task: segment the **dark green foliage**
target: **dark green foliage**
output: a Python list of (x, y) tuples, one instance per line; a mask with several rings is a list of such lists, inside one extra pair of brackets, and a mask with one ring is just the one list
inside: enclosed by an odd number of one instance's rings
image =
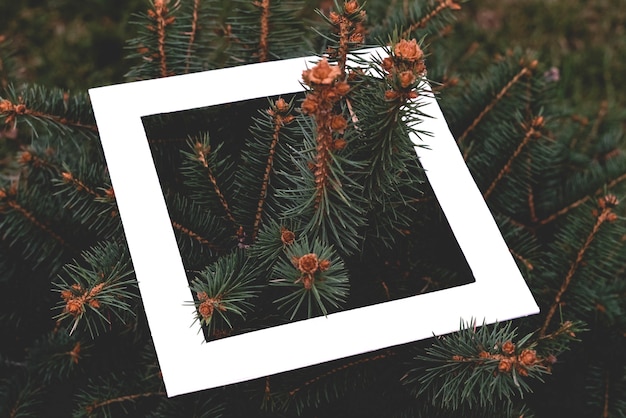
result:
[[(417, 39), (424, 50), (427, 75), (461, 151), (542, 311), (539, 315), (487, 326), (463, 322), (458, 333), (170, 399), (166, 396), (91, 111), (85, 94), (14, 83), (16, 69), (0, 41), (0, 139), (17, 155), (0, 180), (0, 412), (5, 416), (289, 417), (474, 417), (625, 416), (625, 230), (623, 202), (625, 173), (623, 115), (600, 105), (595, 114), (575, 114), (556, 98), (562, 90), (534, 55), (508, 45), (505, 52), (468, 48), (466, 42), (450, 35), (461, 1), (337, 3), (270, 1), (151, 1), (132, 19), (138, 35), (128, 42), (131, 81), (304, 55), (329, 53), (329, 63), (340, 65), (342, 77), (329, 84), (341, 97), (323, 110), (337, 122), (331, 133), (309, 99), (326, 88), (308, 80), (309, 93), (229, 104), (214, 108), (145, 117), (143, 121), (190, 286), (189, 303), (197, 308), (188, 325), (199, 320), (208, 340), (469, 283), (474, 280), (416, 157), (408, 134), (428, 135), (420, 130), (421, 108), (410, 92), (424, 93), (423, 77), (401, 78), (407, 64), (396, 56), (392, 66), (381, 60), (367, 64), (377, 78), (343, 66), (346, 51), (359, 47), (363, 28), (367, 28), (365, 45), (385, 45), (393, 55), (400, 39)], [(407, 327), (430, 318), (407, 318), (388, 327)], [(516, 294), (492, 294), (507, 301)], [(243, 84), (269, 80), (232, 80)], [(222, 359), (198, 358), (199, 363)]]

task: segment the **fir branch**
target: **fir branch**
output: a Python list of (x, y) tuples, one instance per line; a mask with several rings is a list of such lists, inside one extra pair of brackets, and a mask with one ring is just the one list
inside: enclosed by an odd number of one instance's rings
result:
[[(175, 21), (175, 17), (171, 15), (170, 10), (165, 0), (154, 0), (153, 5), (153, 9), (148, 10), (148, 16), (155, 22), (147, 28), (157, 34), (157, 45), (159, 68), (161, 77), (166, 77), (172, 75), (167, 66), (166, 43), (166, 29)], [(179, 2), (175, 2), (173, 9), (175, 9), (179, 6)]]
[(596, 220), (592, 228), (581, 247), (578, 251), (574, 260), (570, 266), (568, 271), (559, 289), (556, 294), (544, 321), (539, 333), (539, 337), (544, 337), (552, 319), (561, 303), (563, 295), (568, 289), (579, 267), (583, 262), (584, 258), (592, 243), (595, 240), (600, 229), (606, 222), (612, 222), (616, 220), (617, 216), (613, 210), (618, 203), (617, 198), (612, 195), (608, 195), (599, 200), (599, 207), (600, 211), (597, 215)]
[(46, 223), (39, 220), (35, 214), (22, 206), (18, 202), (15, 198), (17, 191), (12, 189), (8, 191), (4, 189), (0, 189), (0, 213), (4, 212), (7, 207), (19, 214), (24, 219), (47, 235), (51, 237), (62, 246), (74, 251), (71, 245), (61, 235), (56, 232)]
[(396, 353), (388, 349), (386, 352), (378, 354), (368, 357), (364, 357), (341, 365), (330, 370), (307, 381), (288, 392), (290, 397), (292, 397), (302, 390), (324, 379), (326, 379), (342, 371), (367, 363), (374, 362), (380, 360), (387, 359), (396, 355)]
[(408, 27), (401, 35), (402, 38), (408, 38), (415, 30), (425, 28), (429, 22), (443, 11), (447, 9), (456, 11), (461, 10), (461, 6), (454, 0), (439, 0), (439, 4), (431, 11), (427, 15), (423, 17), (417, 22)]
[(268, 40), (269, 34), (270, 6), (270, 0), (263, 0), (259, 1), (255, 1), (253, 4), (261, 9), (260, 22), (260, 28), (259, 51), (258, 53), (259, 57), (259, 62), (264, 62), (268, 60), (269, 52), (269, 44)]
[(598, 195), (607, 190), (612, 190), (619, 184), (626, 181), (626, 172), (618, 177), (612, 180), (605, 185), (600, 188), (594, 193), (590, 195), (587, 195), (577, 200), (562, 208), (556, 212), (537, 222), (539, 226), (540, 225), (546, 225), (552, 222), (558, 218), (579, 207), (594, 198), (592, 196)]
[(274, 164), (274, 158), (281, 131), (284, 125), (290, 123), (295, 118), (289, 112), (291, 107), (284, 99), (279, 98), (267, 112), (271, 116), (273, 123), (273, 127), (272, 140), (270, 145), (266, 164), (261, 185), (261, 189), (256, 211), (253, 229), (253, 241), (257, 237), (263, 213), (263, 207), (265, 203), (269, 186), (270, 176), (272, 172)]
[(113, 191), (111, 188), (107, 188), (105, 193), (100, 193), (96, 190), (90, 187), (78, 178), (75, 177), (71, 172), (67, 171), (61, 171), (60, 175), (63, 182), (72, 184), (78, 192), (84, 192), (94, 197), (95, 198), (104, 200), (107, 199), (111, 199), (113, 196)]
[(18, 117), (24, 116), (26, 117), (30, 116), (36, 119), (41, 119), (65, 126), (87, 129), (93, 132), (97, 132), (97, 127), (94, 125), (86, 125), (76, 121), (72, 121), (62, 117), (39, 111), (26, 107), (26, 105), (22, 103), (15, 104), (6, 99), (1, 101), (0, 102), (0, 114), (4, 119), (6, 125), (14, 125), (17, 121)]
[(56, 174), (60, 173), (62, 170), (58, 165), (46, 159), (41, 158), (41, 157), (33, 152), (27, 150), (19, 153), (18, 161), (21, 166), (31, 166), (35, 168), (46, 168), (52, 171)]
[(60, 299), (55, 308), (61, 312), (54, 317), (60, 321), (71, 320), (70, 335), (76, 330), (79, 323), (83, 323), (93, 339), (102, 331), (110, 329), (112, 325), (111, 316), (117, 318), (121, 323), (125, 323), (135, 315), (131, 303), (137, 296), (136, 291), (136, 283), (129, 254), (124, 246), (115, 242), (109, 242), (98, 245), (82, 254), (85, 266), (76, 263), (66, 265), (64, 271), (66, 278), (60, 276), (58, 282), (54, 283), (56, 290), (60, 295)]
[(413, 386), (412, 391), (417, 395), (427, 394), (431, 404), (443, 409), (457, 412), (465, 407), (472, 409), (477, 407), (487, 408), (497, 403), (511, 404), (516, 394), (522, 396), (531, 390), (526, 378), (542, 380), (542, 375), (549, 372), (550, 360), (539, 356), (530, 340), (532, 334), (517, 339), (517, 330), (513, 329), (510, 322), (506, 324), (484, 325), (477, 329), (475, 323), (462, 324), (460, 332), (436, 339), (430, 347), (426, 349), (426, 354), (415, 356), (422, 363), (417, 367), (410, 370), (402, 379), (405, 385)]
[[(187, 157), (187, 161), (191, 164), (198, 163), (203, 168), (205, 179), (208, 179), (211, 188), (225, 214), (226, 218), (237, 228), (239, 224), (234, 217), (229, 204), (223, 192), (216, 176), (214, 172), (214, 168), (212, 163), (216, 161), (216, 154), (220, 146), (217, 147), (213, 150), (209, 142), (208, 135), (205, 135), (202, 140), (198, 140), (189, 143), (193, 149), (193, 153), (184, 153)], [(194, 168), (190, 168), (190, 171)]]
[(346, 302), (349, 291), (349, 285), (348, 274), (342, 259), (338, 257), (333, 248), (317, 240), (311, 244), (305, 236), (285, 247), (285, 255), (278, 261), (274, 267), (270, 284), (287, 290), (287, 294), (278, 298), (274, 301), (279, 309), (289, 314), (291, 320), (297, 317), (309, 318), (319, 315), (327, 315), (333, 310), (338, 310)]
[(534, 139), (536, 139), (541, 136), (540, 128), (543, 126), (544, 120), (543, 116), (539, 116), (534, 118), (526, 127), (526, 132), (523, 139), (492, 182), (487, 188), (487, 189), (483, 194), (484, 199), (487, 200), (502, 178), (509, 173), (514, 162), (528, 144)]
[(516, 252), (513, 248), (509, 248), (509, 252), (513, 255), (514, 258), (518, 260), (530, 271), (534, 269), (532, 262)]
[(218, 256), (228, 253), (236, 244), (230, 225), (205, 207), (197, 204), (183, 195), (177, 194), (173, 196), (167, 195), (166, 201), (182, 258), (186, 269), (191, 270), (202, 269)]
[(245, 254), (242, 250), (236, 250), (227, 256), (222, 257), (199, 273), (193, 280), (190, 287), (195, 296), (195, 301), (191, 302), (196, 308), (196, 318), (205, 328), (209, 339), (226, 335), (234, 329), (235, 321), (245, 321), (246, 317), (254, 308), (253, 300), (258, 296), (260, 291), (258, 281), (259, 272), (255, 265)]
[(98, 131), (97, 127), (94, 122), (88, 100), (84, 94), (72, 95), (59, 89), (48, 90), (38, 86), (27, 86), (18, 90), (11, 84), (7, 89), (7, 97), (0, 97), (0, 121), (4, 120), (5, 124), (14, 127), (21, 121), (32, 129), (36, 137), (39, 133), (35, 126), (39, 125), (48, 130), (53, 127), (64, 132), (76, 129), (90, 136)]
[(173, 220), (171, 222), (174, 229), (178, 231), (201, 244), (202, 245), (207, 247), (212, 250), (217, 251), (222, 251), (222, 249), (218, 246), (207, 239), (198, 234), (177, 222)]
[(193, 5), (193, 9), (191, 19), (191, 27), (190, 31), (185, 34), (189, 36), (188, 46), (186, 55), (185, 60), (185, 69), (184, 73), (188, 73), (190, 69), (194, 43), (195, 43), (198, 28), (199, 10), (201, 0), (194, 0)]
[[(531, 74), (533, 70), (537, 67), (538, 63), (535, 59), (528, 64), (524, 63), (522, 69), (516, 74), (512, 78), (495, 96), (492, 100), (480, 113), (458, 138), (457, 142), (459, 145), (463, 143), (467, 137), (478, 125), (494, 108), (506, 95), (513, 86), (515, 85), (524, 77)], [(467, 160), (467, 150), (464, 156)]]
[(125, 395), (114, 398), (103, 400), (98, 402), (94, 402), (88, 405), (84, 406), (84, 411), (88, 416), (92, 416), (96, 410), (108, 407), (114, 404), (129, 402), (132, 402), (136, 400), (141, 398), (154, 397), (158, 397), (167, 396), (166, 392), (157, 391), (155, 392), (148, 392)]

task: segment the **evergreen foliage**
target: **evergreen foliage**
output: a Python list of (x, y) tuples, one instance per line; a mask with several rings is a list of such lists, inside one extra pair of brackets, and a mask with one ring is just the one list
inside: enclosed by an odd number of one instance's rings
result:
[[(462, 322), (458, 333), (172, 399), (166, 398), (107, 171), (87, 97), (41, 86), (13, 86), (9, 56), (1, 47), (0, 130), (14, 132), (21, 147), (15, 171), (0, 178), (0, 415), (13, 417), (64, 416), (202, 416), (354, 416), (417, 417), (622, 416), (626, 415), (625, 227), (622, 200), (626, 175), (623, 122), (600, 106), (598, 114), (580, 117), (555, 101), (550, 78), (532, 54), (511, 50), (493, 59), (459, 49), (447, 36), (461, 2), (450, 0), (415, 1), (406, 8), (399, 2), (321, 2), (318, 13), (309, 13), (312, 2), (256, 1), (153, 0), (134, 19), (139, 35), (128, 42), (131, 81), (317, 53), (321, 60), (303, 73), (306, 94), (144, 118), (144, 124), (190, 284), (190, 301), (196, 310), (207, 340), (466, 283), (473, 280), (416, 158), (407, 134), (419, 131), (419, 98), (427, 79), (434, 88), (459, 147), (542, 311), (539, 315), (489, 326)], [(390, 57), (371, 64), (380, 77), (368, 76), (347, 65), (347, 55), (364, 45), (385, 45)], [(407, 318), (401, 328), (423, 318)]]

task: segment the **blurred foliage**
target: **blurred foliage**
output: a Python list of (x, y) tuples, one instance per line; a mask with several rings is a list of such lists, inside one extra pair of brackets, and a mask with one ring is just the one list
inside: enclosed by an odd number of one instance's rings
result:
[[(626, 93), (621, 87), (626, 85), (626, 12), (624, 0), (471, 0), (464, 3), (454, 35), (459, 42), (467, 44), (467, 52), (481, 51), (495, 56), (515, 47), (534, 50), (543, 64), (558, 70), (560, 81), (557, 97), (582, 110), (594, 111), (604, 99), (611, 108), (623, 108), (626, 104)], [(128, 24), (132, 14), (147, 7), (149, 0), (21, 0), (0, 2), (0, 35), (9, 41), (18, 64), (17, 75), (21, 80), (66, 89), (85, 89), (96, 86), (121, 82), (131, 63), (126, 61), (125, 41), (134, 36), (134, 26)], [(324, 2), (311, 2), (311, 8)]]
[(131, 14), (145, 7), (147, 0), (21, 0), (19, 1), (0, 1), (0, 36), (4, 36), (13, 52), (13, 56), (17, 63), (17, 77), (22, 81), (74, 90), (121, 82), (129, 64), (124, 62), (125, 50), (125, 42), (132, 34), (128, 32), (133, 29), (128, 23)]
[(456, 27), (456, 35), (460, 42), (470, 42), (495, 55), (517, 46), (535, 51), (539, 59), (544, 65), (558, 69), (560, 80), (557, 97), (586, 110), (596, 108), (600, 102), (606, 100), (610, 108), (623, 108), (626, 103), (626, 31), (626, 9), (624, 0), (473, 0), (464, 4), (463, 24)]

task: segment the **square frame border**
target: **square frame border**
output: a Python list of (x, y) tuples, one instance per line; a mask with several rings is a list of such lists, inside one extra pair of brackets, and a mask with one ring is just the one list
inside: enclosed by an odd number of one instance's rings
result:
[[(441, 207), (474, 275), (475, 282), (451, 288), (278, 326), (205, 343), (198, 321), (192, 325), (196, 309), (187, 302), (193, 300), (141, 118), (145, 116), (193, 109), (305, 91), (300, 81), (301, 72), (320, 58), (309, 56), (95, 88), (89, 90), (99, 133), (167, 393), (169, 397), (248, 380), (457, 331), (461, 320), (491, 323), (538, 313), (539, 309), (462, 157), (435, 98), (430, 95), (420, 96), (424, 104), (419, 110), (430, 117), (420, 121), (420, 130), (431, 133), (420, 138), (412, 134), (411, 140)], [(363, 59), (386, 55), (382, 48), (361, 51)]]

